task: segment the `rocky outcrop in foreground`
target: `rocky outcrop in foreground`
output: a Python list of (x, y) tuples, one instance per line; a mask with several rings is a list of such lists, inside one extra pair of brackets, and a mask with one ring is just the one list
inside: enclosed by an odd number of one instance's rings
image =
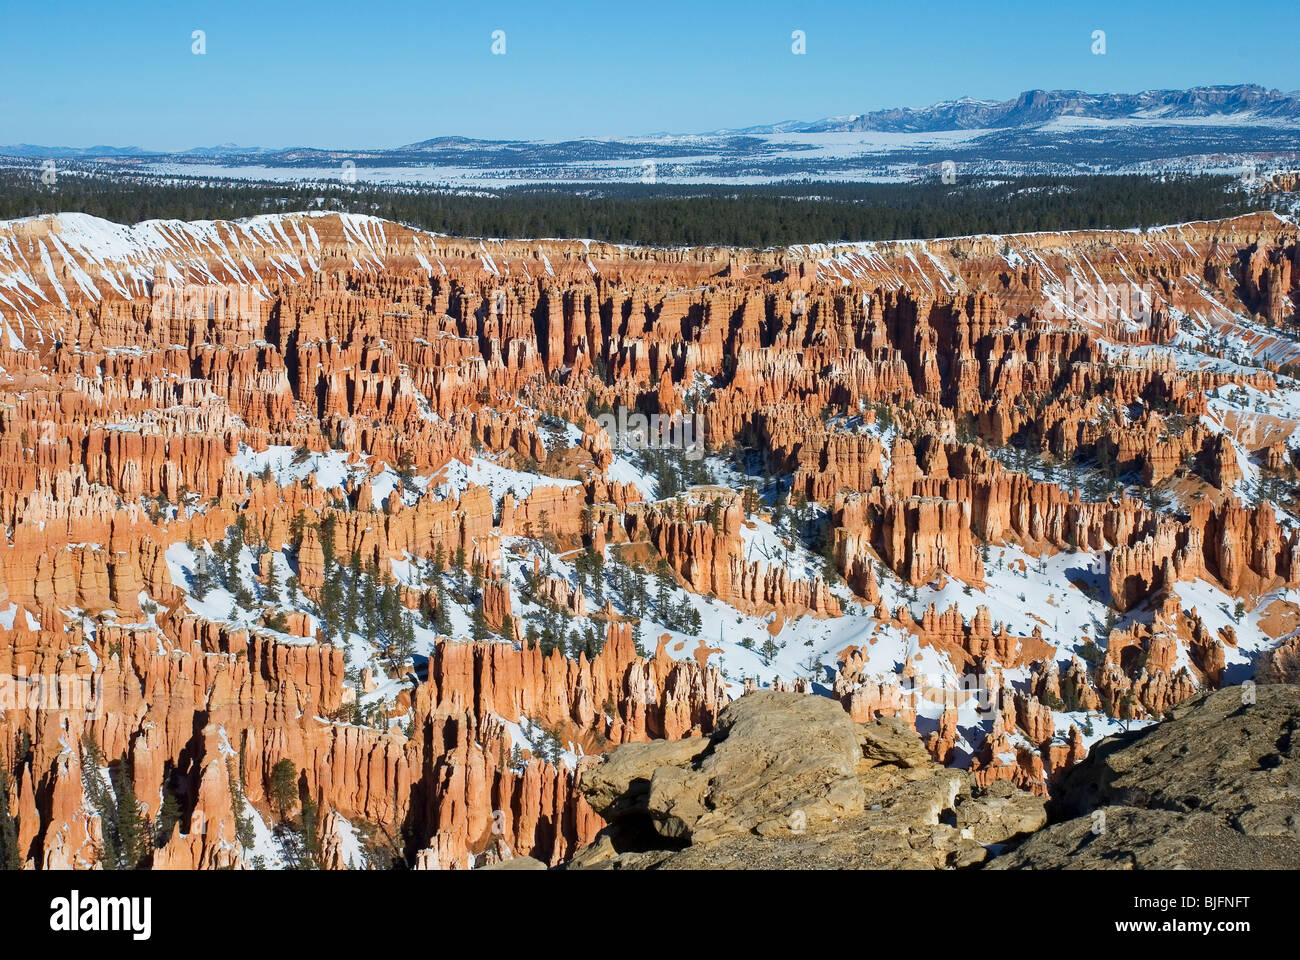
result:
[(1003, 782), (981, 792), (967, 772), (942, 767), (933, 761), (914, 732), (895, 717), (857, 724), (831, 699), (792, 693), (754, 692), (726, 707), (711, 738), (631, 745), (614, 750), (606, 761), (583, 771), (580, 790), (610, 825), (569, 863), (572, 868), (683, 869), (781, 868), (934, 868), (973, 866), (990, 856), (986, 847), (1035, 830), (1046, 822), (1043, 800)]
[(993, 863), (994, 868), (1241, 869), (1293, 869), (1300, 864), (1300, 764), (1294, 739), (1300, 723), (1300, 689), (1286, 684), (1253, 687), (1254, 703), (1248, 702), (1251, 688), (1228, 688), (1189, 700), (1173, 708), (1173, 719), (1142, 731), (1104, 741), (1065, 778), (1051, 807), (1052, 820), (1069, 817), (1039, 832), (1013, 852)]
[[(609, 824), (567, 864), (571, 868), (657, 869), (830, 868), (1158, 869), (1185, 868), (1293, 869), (1300, 860), (1300, 764), (1295, 761), (1294, 735), (1300, 723), (1300, 688), (1281, 685), (1226, 689), (1181, 703), (1167, 722), (1105, 741), (1067, 775), (1050, 804), (1001, 780), (980, 790), (971, 774), (933, 763), (915, 733), (894, 717), (858, 724), (827, 698), (765, 691), (747, 695), (724, 709), (710, 738), (625, 745), (582, 772), (579, 790)], [(542, 866), (522, 860), (510, 867)]]

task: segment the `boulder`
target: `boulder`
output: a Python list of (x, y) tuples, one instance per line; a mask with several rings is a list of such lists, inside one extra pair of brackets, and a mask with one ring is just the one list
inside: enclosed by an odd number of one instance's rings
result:
[[(1026, 793), (1014, 798), (1000, 786), (976, 796), (970, 774), (934, 763), (916, 733), (896, 717), (858, 724), (832, 699), (805, 694), (762, 691), (749, 694), (725, 707), (707, 744), (695, 749), (634, 745), (616, 748), (604, 763), (585, 773), (579, 789), (611, 823), (568, 864), (572, 869), (806, 869), (930, 869), (971, 866), (987, 859), (986, 843), (1003, 842), (1044, 822), (1043, 800)], [(627, 783), (623, 796), (611, 796), (611, 788)], [(648, 764), (665, 761), (647, 776)]]

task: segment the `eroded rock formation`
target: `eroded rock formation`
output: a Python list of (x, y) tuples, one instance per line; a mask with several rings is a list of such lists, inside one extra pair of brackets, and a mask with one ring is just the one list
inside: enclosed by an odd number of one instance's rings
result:
[[(788, 685), (805, 691), (823, 680), (843, 706), (834, 749), (812, 765), (838, 786), (806, 797), (814, 833), (828, 810), (869, 818), (865, 797), (924, 796), (925, 817), (889, 819), (882, 864), (919, 837), (934, 849), (905, 862), (935, 866), (975, 862), (980, 854), (941, 814), (992, 837), (1008, 783), (1042, 795), (1084, 759), (1083, 734), (1056, 728), (1057, 702), (1140, 720), (1157, 718), (1228, 675), (1237, 635), (1177, 600), (1179, 585), (1202, 581), (1242, 603), (1300, 583), (1300, 538), (1264, 495), (1262, 477), (1284, 486), (1293, 461), (1279, 437), (1239, 430), (1210, 395), (1281, 390), (1273, 368), (1179, 362), (1168, 350), (1183, 315), (1216, 330), (1250, 313), (1289, 323), (1296, 300), (1297, 230), (1265, 214), (1153, 231), (965, 238), (918, 245), (652, 250), (582, 242), (491, 242), (438, 237), (368, 217), (285, 215), (232, 224), (149, 223), (121, 229), (79, 215), (0, 223), (0, 522), (0, 669), (36, 697), (0, 712), (0, 745), (23, 864), (92, 867), (105, 855), (107, 827), (90, 794), (130, 781), (145, 813), (165, 826), (143, 862), (162, 868), (253, 866), (244, 817), (271, 821), (315, 808), (321, 862), (344, 867), (343, 836), (362, 825), (412, 866), (462, 867), (527, 855), (550, 864), (573, 858), (604, 826), (575, 782), (589, 757), (617, 745), (657, 741), (681, 782), (663, 822), (711, 847), (779, 821), (786, 808), (736, 808), (709, 794), (716, 823), (693, 821), (683, 805), (699, 801), (693, 755), (743, 681), (709, 664), (738, 640), (726, 635), (638, 651), (648, 605), (605, 596), (604, 565), (616, 562), (715, 604), (770, 627), (855, 616), (870, 624), (833, 676), (804, 675)], [(1094, 591), (1129, 622), (1106, 632), (1102, 656), (1084, 664), (1038, 621), (995, 622), (979, 604), (898, 606), (899, 589), (987, 586), (999, 547), (1042, 559), (1069, 552), (1096, 558)], [(871, 630), (906, 635), (962, 676), (981, 676), (997, 717), (978, 732), (946, 712), (922, 747), (916, 695), (867, 667)], [(712, 455), (757, 454), (773, 490), (689, 481), (685, 449), (661, 476), (646, 478), (598, 418), (614, 409), (656, 417)], [(1068, 279), (1088, 275), (1107, 285), (1141, 284), (1152, 299), (1143, 323), (1070, 294)], [(1295, 680), (1294, 638), (1259, 653), (1260, 680)], [(907, 743), (906, 762), (861, 754), (871, 737)], [(293, 763), (296, 799), (277, 812), (276, 766)], [(1001, 682), (1001, 669), (1027, 669), (1027, 690)], [(931, 758), (973, 770), (941, 772)]]

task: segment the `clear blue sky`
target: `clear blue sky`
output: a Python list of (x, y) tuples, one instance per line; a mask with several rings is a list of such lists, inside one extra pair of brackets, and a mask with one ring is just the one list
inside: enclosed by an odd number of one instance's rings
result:
[[(1034, 87), (1116, 92), (1248, 81), (1285, 90), (1300, 88), (1295, 30), (1286, 28), (1288, 5), (1269, 2), (1001, 2), (781, 2), (725, 3), (630, 0), (566, 3), (367, 0), (168, 2), (149, 0), (30, 3), (6, 0), (0, 19), (0, 143), (139, 146), (168, 150), (227, 143), (267, 146), (393, 146), (442, 134), (500, 138), (558, 138), (700, 131), (790, 119), (811, 119), (895, 106), (917, 106), (965, 95), (1002, 99)], [(491, 55), (492, 30), (506, 31), (506, 55)], [(206, 55), (191, 54), (191, 32), (206, 30)], [(1106, 30), (1107, 53), (1092, 55), (1090, 34)], [(791, 54), (791, 32), (806, 32), (806, 55)]]

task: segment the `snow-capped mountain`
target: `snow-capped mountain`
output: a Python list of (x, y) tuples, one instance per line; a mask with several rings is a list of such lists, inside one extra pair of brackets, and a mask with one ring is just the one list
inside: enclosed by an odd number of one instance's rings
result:
[(131, 148), (0, 147), (0, 162), (36, 164), (46, 159), (146, 174), (279, 180), (355, 180), (384, 183), (424, 183), (471, 189), (541, 184), (684, 183), (751, 184), (790, 181), (906, 181), (939, 174), (948, 163), (957, 175), (1057, 175), (1138, 172), (1237, 172), (1248, 166), (1293, 166), (1300, 161), (1300, 93), (1283, 93), (1253, 84), (1120, 94), (1033, 90), (1006, 101), (963, 98), (920, 108), (905, 107), (810, 121), (791, 121), (704, 133), (559, 140), (486, 140), (440, 135), (391, 148), (297, 147), (281, 149), (219, 146), (166, 154)]
[(1300, 92), (1284, 93), (1254, 85), (1203, 86), (1182, 90), (1149, 90), (1134, 94), (1093, 94), (1080, 91), (1031, 90), (1005, 101), (965, 98), (937, 103), (923, 108), (896, 108), (805, 122), (794, 121), (729, 131), (740, 134), (857, 132), (872, 131), (901, 133), (1032, 127), (1064, 117), (1106, 120), (1170, 121), (1209, 118), (1228, 126), (1281, 121), (1300, 123)]

